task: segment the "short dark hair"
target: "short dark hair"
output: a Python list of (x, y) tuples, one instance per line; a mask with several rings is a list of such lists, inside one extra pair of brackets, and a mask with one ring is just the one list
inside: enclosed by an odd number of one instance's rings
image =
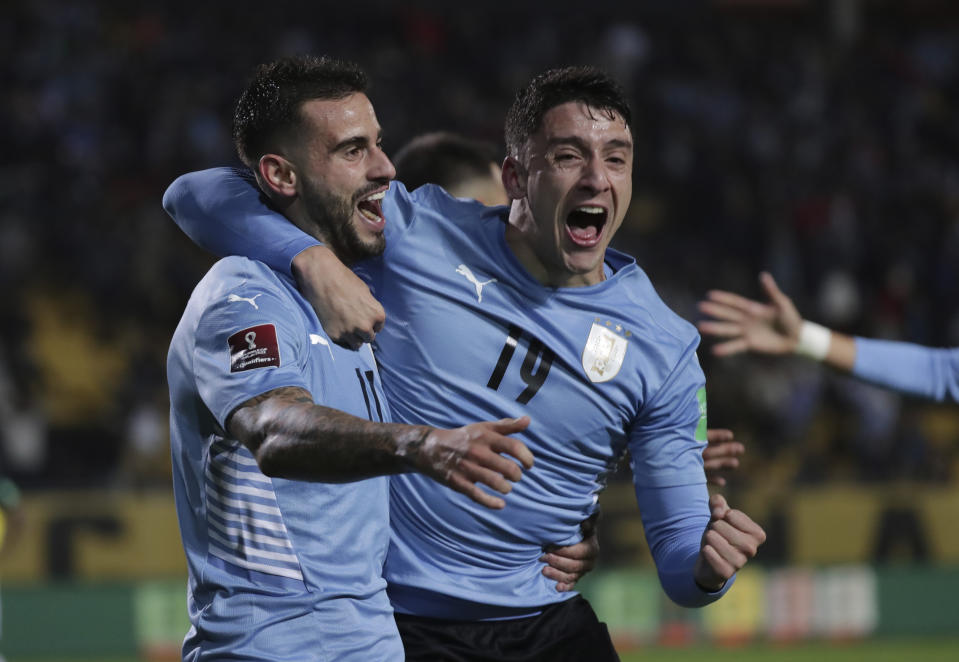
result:
[(518, 92), (507, 114), (505, 129), (505, 139), (508, 152), (512, 156), (517, 156), (529, 138), (540, 128), (544, 116), (551, 109), (566, 102), (581, 102), (591, 107), (620, 115), (628, 127), (632, 128), (631, 111), (624, 91), (618, 83), (602, 71), (592, 66), (571, 66), (547, 71), (534, 77), (527, 85)]
[(412, 139), (395, 154), (394, 163), (397, 173), (396, 178), (412, 190), (429, 182), (448, 189), (476, 177), (491, 177), (490, 165), (499, 161), (499, 152), (492, 144), (467, 138), (454, 133), (442, 131), (422, 134)]
[(262, 155), (272, 150), (275, 142), (298, 128), (302, 118), (300, 111), (302, 104), (313, 99), (341, 99), (354, 93), (367, 91), (367, 76), (355, 63), (324, 56), (299, 55), (279, 59), (259, 66), (255, 69), (250, 81), (236, 103), (233, 124), (234, 146), (239, 157), (247, 166), (254, 167)]

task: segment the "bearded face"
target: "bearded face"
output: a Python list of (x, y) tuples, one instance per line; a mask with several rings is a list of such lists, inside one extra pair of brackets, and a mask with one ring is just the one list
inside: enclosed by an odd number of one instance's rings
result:
[(383, 187), (379, 184), (370, 184), (351, 194), (339, 193), (324, 186), (322, 182), (304, 179), (300, 193), (304, 206), (311, 221), (316, 224), (320, 236), (324, 237), (329, 246), (344, 263), (350, 264), (382, 254), (385, 248), (385, 238), (382, 232), (361, 232), (354, 217), (358, 214), (364, 214), (363, 206), (375, 206), (379, 217), (383, 218), (378, 199), (372, 202), (368, 199)]

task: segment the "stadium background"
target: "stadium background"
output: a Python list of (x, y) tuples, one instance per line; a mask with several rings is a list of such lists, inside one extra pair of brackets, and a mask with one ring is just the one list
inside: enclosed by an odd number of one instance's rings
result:
[[(159, 206), (164, 186), (183, 171), (233, 162), (229, 130), (232, 103), (253, 65), (278, 55), (306, 51), (354, 58), (368, 70), (389, 153), (423, 130), (449, 129), (500, 144), (504, 112), (518, 86), (547, 66), (589, 62), (607, 68), (627, 87), (634, 105), (638, 143), (633, 204), (615, 245), (637, 256), (668, 303), (691, 321), (706, 289), (720, 287), (758, 297), (757, 272), (770, 268), (806, 316), (849, 332), (934, 345), (959, 346), (959, 6), (947, 0), (755, 0), (509, 3), (383, 2), (157, 3), (74, 0), (7, 0), (0, 15), (2, 173), (0, 187), (0, 471), (21, 485), (26, 525), (2, 560), (3, 651), (9, 659), (166, 659), (184, 633), (184, 568), (170, 490), (164, 364), (168, 341), (193, 285), (213, 260), (182, 237)], [(823, 641), (892, 637), (939, 641), (955, 655), (959, 612), (952, 599), (959, 591), (959, 408), (916, 401), (864, 386), (798, 360), (716, 359), (699, 352), (708, 378), (710, 425), (733, 428), (748, 449), (744, 466), (725, 491), (731, 501), (757, 517), (770, 539), (730, 596), (708, 610), (689, 612), (668, 605), (655, 582), (627, 476), (617, 476), (603, 498), (602, 564), (583, 586), (623, 647)]]

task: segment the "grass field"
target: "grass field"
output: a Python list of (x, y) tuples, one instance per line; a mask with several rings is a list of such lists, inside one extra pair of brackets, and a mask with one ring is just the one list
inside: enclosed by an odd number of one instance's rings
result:
[[(910, 662), (917, 660), (924, 662), (956, 662), (959, 658), (959, 637), (940, 639), (877, 639), (864, 642), (834, 643), (816, 643), (781, 645), (757, 644), (738, 646), (694, 646), (678, 648), (652, 647), (621, 654), (622, 662), (758, 662), (762, 661), (789, 662)], [(132, 658), (87, 659), (71, 658), (8, 658), (8, 662), (146, 662), (145, 660)]]
[(759, 644), (739, 646), (699, 646), (679, 648), (652, 648), (623, 653), (621, 662), (755, 662), (771, 660), (779, 662), (910, 662), (917, 660), (924, 662), (956, 662), (959, 658), (959, 638), (930, 639), (877, 639), (864, 642), (791, 644), (787, 645)]

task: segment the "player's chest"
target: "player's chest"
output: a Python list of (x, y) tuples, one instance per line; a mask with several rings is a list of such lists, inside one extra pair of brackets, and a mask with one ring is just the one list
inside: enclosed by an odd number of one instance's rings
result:
[(625, 323), (609, 312), (544, 305), (517, 296), (517, 291), (504, 283), (498, 290), (486, 292), (481, 302), (475, 295), (471, 302), (442, 290), (419, 289), (408, 298), (404, 318), (404, 333), (395, 335), (391, 349), (417, 356), (415, 369), (423, 369), (422, 379), (441, 379), (499, 403), (499, 411), (515, 411), (516, 406), (533, 415), (564, 419), (583, 427), (596, 427), (613, 419), (623, 426), (635, 418), (645, 396), (647, 375), (642, 369), (642, 349)]
[(369, 347), (365, 346), (358, 350), (350, 350), (330, 342), (323, 333), (309, 333), (308, 359), (305, 365), (312, 387), (311, 391), (319, 404), (343, 411), (358, 417), (374, 421), (389, 421), (389, 413), (377, 368)]

